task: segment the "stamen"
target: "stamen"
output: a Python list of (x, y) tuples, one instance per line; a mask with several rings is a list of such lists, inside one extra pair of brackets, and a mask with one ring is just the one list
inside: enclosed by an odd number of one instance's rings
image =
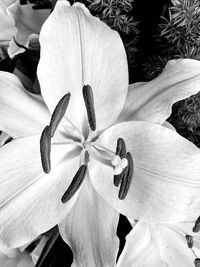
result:
[(197, 219), (193, 228), (193, 232), (197, 233), (198, 232), (200, 231), (200, 215)]
[(127, 152), (126, 157), (126, 158), (128, 161), (128, 166), (123, 170), (121, 180), (121, 184), (118, 196), (120, 200), (122, 200), (126, 197), (132, 181), (133, 173), (134, 169), (133, 160), (130, 152)]
[(128, 181), (127, 176), (128, 178), (128, 167), (127, 167), (122, 171), (121, 178), (120, 176), (121, 183), (118, 195), (118, 198), (121, 200), (125, 199), (126, 196), (128, 191), (127, 192)]
[(200, 258), (196, 258), (194, 261), (194, 263), (195, 267), (200, 267)]
[(56, 106), (51, 118), (50, 124), (51, 128), (51, 136), (52, 138), (57, 128), (65, 113), (68, 106), (71, 95), (69, 92), (62, 97)]
[(72, 180), (72, 181), (68, 188), (64, 194), (61, 199), (62, 203), (65, 203), (70, 200), (77, 191), (81, 185), (84, 179), (86, 171), (86, 167), (88, 167), (85, 165), (81, 165), (77, 172), (76, 173), (73, 179)]
[(193, 236), (187, 234), (185, 237), (185, 238), (187, 242), (188, 248), (192, 248), (193, 246), (193, 242), (194, 244), (193, 240)]
[(50, 155), (51, 149), (51, 128), (50, 126), (46, 126), (43, 131), (40, 140), (40, 146), (41, 160), (43, 169), (45, 173), (49, 173), (51, 169)]
[(83, 92), (82, 90), (84, 100), (85, 102), (86, 109), (89, 123), (91, 130), (94, 131), (96, 130), (96, 121), (94, 105), (94, 99), (92, 89), (90, 85), (84, 85), (83, 88)]
[(113, 184), (117, 187), (118, 187), (121, 181), (123, 175), (124, 169), (121, 174), (117, 175), (114, 175)]
[(118, 155), (122, 158), (124, 158), (126, 154), (126, 146), (124, 140), (122, 138), (118, 138), (117, 143), (116, 151), (116, 155)]

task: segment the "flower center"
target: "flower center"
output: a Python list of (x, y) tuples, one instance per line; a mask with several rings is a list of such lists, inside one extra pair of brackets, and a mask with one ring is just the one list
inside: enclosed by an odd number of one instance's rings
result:
[[(91, 130), (86, 140), (85, 139), (81, 131), (69, 119), (64, 116), (68, 107), (71, 94), (69, 93), (63, 96), (56, 106), (51, 118), (49, 125), (45, 127), (41, 135), (40, 144), (41, 160), (43, 169), (45, 173), (49, 173), (51, 169), (51, 163), (50, 159), (51, 149), (51, 140), (55, 133), (58, 126), (63, 118), (63, 116), (70, 125), (70, 131), (67, 126), (65, 135), (74, 142), (77, 142), (82, 147), (82, 151), (80, 154), (80, 166), (73, 179), (70, 185), (64, 194), (61, 200), (64, 203), (68, 201), (74, 195), (81, 185), (85, 176), (89, 159), (91, 157), (100, 162), (113, 168), (114, 177), (113, 182), (116, 187), (120, 186), (118, 197), (122, 201), (126, 196), (130, 187), (133, 175), (133, 161), (130, 152), (126, 152), (126, 147), (123, 139), (119, 138), (117, 142), (116, 151), (114, 152), (96, 143), (94, 136), (91, 131), (96, 131), (96, 121), (94, 105), (94, 99), (91, 86), (87, 85), (83, 87), (83, 96), (87, 113), (88, 121)], [(77, 141), (73, 135), (74, 132), (78, 133), (79, 137)], [(57, 144), (68, 144), (68, 142), (63, 142)]]

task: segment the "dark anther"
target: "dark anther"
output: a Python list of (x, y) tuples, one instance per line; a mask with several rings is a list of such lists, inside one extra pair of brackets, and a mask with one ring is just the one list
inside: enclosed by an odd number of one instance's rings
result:
[(62, 203), (65, 203), (70, 200), (77, 191), (81, 185), (84, 179), (86, 171), (86, 167), (88, 167), (85, 165), (81, 165), (77, 172), (76, 173), (73, 179), (72, 180), (72, 181), (68, 188), (64, 194), (61, 199)]
[(193, 236), (187, 234), (185, 237), (185, 238), (187, 242), (188, 248), (192, 248), (193, 246)]
[(120, 188), (118, 196), (120, 200), (124, 200), (128, 193), (132, 180), (133, 174), (134, 169), (133, 160), (130, 152), (127, 152), (126, 157), (126, 158), (128, 161), (128, 166), (122, 171), (122, 175)]
[(56, 106), (51, 118), (50, 124), (51, 130), (51, 136), (52, 138), (57, 128), (65, 113), (68, 106), (71, 94), (70, 93), (66, 93), (61, 99)]
[(122, 138), (118, 138), (117, 143), (116, 151), (116, 155), (120, 156), (120, 158), (121, 158), (125, 157), (126, 153), (126, 146), (124, 140)]
[(197, 219), (193, 228), (193, 232), (197, 233), (198, 232), (200, 231), (200, 215)]
[(114, 177), (113, 182), (116, 187), (118, 187), (121, 181), (122, 177), (123, 170), (122, 173), (117, 175), (114, 175)]
[(45, 173), (49, 173), (51, 169), (50, 155), (51, 151), (51, 130), (50, 126), (46, 126), (43, 131), (40, 140), (40, 146), (41, 160), (43, 169)]
[(200, 267), (200, 258), (196, 258), (194, 261), (194, 263), (195, 267)]
[(96, 129), (96, 121), (94, 105), (94, 99), (92, 89), (90, 85), (84, 85), (83, 88), (83, 92), (82, 90), (84, 100), (85, 102), (86, 109), (89, 123), (91, 130), (95, 131)]
[(121, 183), (118, 195), (118, 198), (121, 200), (125, 199), (126, 196), (128, 191), (127, 192), (128, 181), (127, 177), (128, 171), (128, 166), (122, 171), (121, 175), (120, 180), (121, 178)]
[[(114, 153), (120, 157), (120, 158), (124, 158), (126, 155), (126, 146), (124, 140), (122, 138), (118, 138), (117, 142), (116, 153)], [(113, 183), (117, 188), (122, 180), (122, 178), (124, 175), (122, 170), (122, 173), (118, 175), (114, 175)]]

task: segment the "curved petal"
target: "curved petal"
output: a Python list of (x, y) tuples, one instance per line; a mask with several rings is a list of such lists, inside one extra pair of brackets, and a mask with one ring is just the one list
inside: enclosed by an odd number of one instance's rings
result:
[(40, 234), (48, 230), (61, 221), (71, 208), (77, 198), (76, 194), (67, 204), (63, 205), (61, 201), (62, 196), (69, 185), (79, 165), (79, 158), (72, 153), (76, 147), (73, 145), (64, 146), (56, 145), (52, 145), (51, 154), (51, 161), (52, 169), (49, 174), (45, 174), (42, 169), (41, 162), (39, 144), (39, 136), (34, 136), (18, 139), (0, 148), (0, 237), (0, 246), (15, 247), (21, 246), (29, 242), (35, 238)]
[[(22, 48), (25, 47), (31, 49), (38, 50), (39, 52), (39, 35), (35, 34), (30, 34), (27, 38), (25, 44), (24, 42), (23, 46), (24, 47), (19, 46), (20, 43), (17, 44), (14, 38), (11, 39), (9, 44), (8, 51), (9, 56), (12, 58), (16, 55), (21, 53), (25, 52), (25, 48)], [(32, 43), (34, 44), (35, 42), (35, 47), (33, 46), (32, 48)]]
[(91, 266), (95, 267), (102, 266), (112, 267), (116, 266), (116, 260), (118, 248), (118, 239), (116, 235), (116, 231), (119, 217), (118, 213), (109, 206), (106, 203), (96, 192), (92, 186), (88, 176), (86, 177), (78, 198), (70, 213), (66, 217), (59, 225), (59, 229), (62, 237), (70, 246), (72, 248), (74, 261), (72, 265), (74, 267), (86, 267)]
[(27, 92), (23, 87), (21, 83), (18, 78), (14, 75), (7, 72), (0, 72), (0, 115), (0, 130), (1, 130), (7, 133), (12, 137), (17, 138), (41, 133), (42, 129), (49, 123), (50, 118), (50, 114), (47, 108), (44, 103), (39, 97)]
[(97, 130), (102, 129), (112, 124), (119, 114), (124, 104), (128, 85), (128, 76), (126, 54), (121, 40), (117, 32), (112, 30), (97, 18), (92, 16), (83, 4), (76, 3), (71, 7), (67, 1), (58, 1), (54, 10), (44, 24), (40, 33), (41, 53), (41, 57), (38, 68), (38, 75), (41, 88), (42, 94), (47, 105), (52, 112), (58, 102), (64, 94), (71, 91), (71, 100), (67, 111), (67, 115), (80, 129), (86, 115), (85, 106), (83, 99), (82, 92), (83, 85), (89, 84), (92, 88), (94, 97), (94, 102), (97, 125)]
[[(200, 238), (199, 233), (194, 233), (192, 230), (195, 224), (195, 221), (198, 218), (194, 218), (196, 219), (194, 220), (187, 221), (176, 223), (172, 225), (170, 224), (166, 224), (166, 227), (170, 228), (172, 233), (172, 231), (174, 232), (180, 237), (178, 238), (182, 238), (184, 244), (184, 242), (186, 243), (185, 235), (187, 234), (193, 236), (194, 243), (193, 245), (193, 249), (196, 254), (197, 257), (200, 258)], [(166, 234), (165, 237), (166, 239)]]
[[(183, 225), (186, 223), (172, 224), (149, 224), (138, 222), (137, 224), (126, 238), (126, 244), (124, 249), (120, 257), (118, 262), (117, 267), (123, 266), (124, 267), (134, 266), (135, 267), (145, 267), (149, 266), (158, 267), (168, 267), (166, 266), (175, 267), (179, 266), (184, 267), (194, 267), (194, 262), (195, 256), (192, 251), (192, 250), (188, 248), (185, 236), (188, 233), (181, 230), (185, 227)], [(195, 239), (193, 250), (196, 246), (196, 240)]]
[(160, 76), (150, 82), (146, 82), (136, 83), (129, 86), (129, 90), (125, 105), (123, 110), (119, 117), (119, 121), (137, 120), (146, 121), (162, 124), (171, 114), (171, 108), (174, 103), (182, 99), (184, 99), (200, 91), (200, 63), (198, 60), (190, 59), (179, 59), (169, 61)]
[(155, 225), (154, 230), (157, 234), (157, 242), (159, 249), (160, 255), (163, 260), (167, 262), (168, 266), (173, 267), (181, 266), (184, 267), (194, 267), (194, 261), (195, 257), (192, 251), (188, 248), (187, 243), (185, 237), (186, 233), (181, 231), (172, 225), (167, 225), (163, 224), (165, 225)]
[(15, 33), (15, 29), (13, 23), (11, 19), (6, 12), (6, 5), (4, 3), (0, 2), (0, 16), (1, 20), (0, 27), (0, 45), (8, 45), (11, 39), (14, 35)]
[(126, 239), (126, 243), (121, 255), (120, 256), (117, 265), (117, 267), (128, 267), (132, 266), (137, 267), (167, 267), (166, 263), (162, 261), (161, 257), (160, 257), (158, 248), (156, 243), (154, 239), (152, 238), (149, 225), (147, 224), (138, 222), (127, 236)]
[(47, 243), (47, 240), (50, 239), (46, 237), (48, 236), (43, 235), (39, 242), (39, 243), (36, 247), (31, 253), (31, 258), (34, 264), (35, 264), (34, 266), (36, 265), (41, 254)]
[(119, 212), (131, 218), (149, 222), (174, 222), (183, 221), (188, 215), (198, 217), (199, 213), (199, 206), (194, 203), (199, 203), (200, 183), (199, 177), (200, 173), (200, 153), (198, 148), (190, 142), (173, 131), (162, 126), (145, 122), (125, 122), (114, 126), (105, 131), (100, 137), (98, 141), (101, 145), (115, 152), (118, 137), (124, 138), (127, 147), (127, 151), (131, 152), (133, 158), (134, 166), (133, 180), (127, 196), (124, 200), (119, 200), (118, 195), (119, 189), (113, 185), (113, 172), (112, 168), (90, 158), (90, 172), (92, 183), (99, 194)]
[(1, 0), (1, 3), (6, 7), (7, 7), (11, 5), (17, 1), (18, 0)]
[[(42, 25), (47, 18), (49, 14), (49, 10), (47, 9), (42, 10), (42, 9), (35, 10), (33, 9), (31, 4), (24, 5), (20, 5), (20, 1), (16, 1), (15, 3), (7, 8), (7, 12), (10, 17), (11, 18), (16, 29), (16, 35), (15, 37), (17, 42), (23, 46), (27, 46), (27, 42), (30, 34), (34, 33), (39, 34)], [(18, 47), (18, 51), (11, 49), (14, 47), (12, 46), (8, 48), (8, 52), (10, 56), (11, 57), (12, 57), (18, 53), (24, 52), (24, 49)]]
[(30, 257), (24, 253), (17, 253), (19, 254), (15, 256), (17, 257), (10, 257), (6, 255), (5, 254), (0, 252), (0, 259), (1, 267), (34, 267), (34, 265)]

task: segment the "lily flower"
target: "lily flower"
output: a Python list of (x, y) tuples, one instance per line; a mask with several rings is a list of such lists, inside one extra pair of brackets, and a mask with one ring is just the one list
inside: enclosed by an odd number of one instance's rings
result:
[(34, 4), (21, 5), (19, 0), (11, 0), (9, 1), (1, 0), (0, 3), (1, 33), (0, 36), (0, 44), (8, 46), (8, 53), (11, 58), (20, 53), (24, 52), (26, 48), (36, 49), (39, 45), (38, 39), (40, 30), (44, 22), (47, 18), (50, 12), (50, 9), (39, 10), (41, 9), (35, 10), (32, 8)]
[[(169, 62), (162, 74), (156, 79), (146, 85), (147, 91), (134, 89), (132, 93), (137, 95), (137, 115), (134, 119), (135, 110), (129, 101), (132, 95), (131, 88), (128, 97), (128, 75), (126, 55), (121, 39), (117, 33), (91, 15), (84, 5), (76, 3), (71, 7), (67, 1), (58, 1), (54, 10), (44, 24), (40, 33), (41, 56), (38, 68), (38, 75), (42, 96), (35, 96), (25, 91), (19, 80), (10, 73), (0, 72), (0, 129), (16, 139), (0, 148), (0, 246), (18, 247), (32, 240), (58, 223), (62, 238), (70, 245), (73, 251), (75, 266), (109, 266), (115, 266), (118, 247), (118, 241), (116, 234), (119, 212), (132, 218), (160, 222), (165, 221), (169, 222), (183, 219), (191, 204), (197, 197), (200, 153), (193, 145), (173, 131), (161, 125), (170, 114), (173, 102), (198, 92), (200, 79), (200, 62), (195, 60), (178, 60)], [(131, 121), (142, 116), (146, 116), (146, 121)], [(148, 121), (146, 112), (154, 114)], [(195, 216), (200, 211), (194, 210)]]

